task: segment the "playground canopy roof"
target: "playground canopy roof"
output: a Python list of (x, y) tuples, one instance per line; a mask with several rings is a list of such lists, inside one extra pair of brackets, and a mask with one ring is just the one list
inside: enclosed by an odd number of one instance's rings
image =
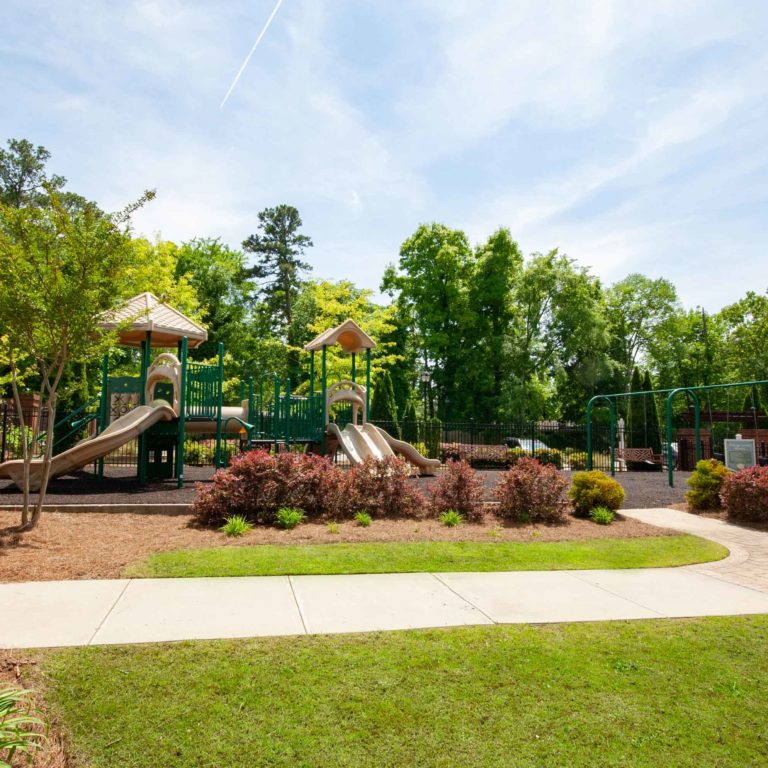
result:
[(320, 350), (324, 347), (328, 347), (338, 343), (346, 353), (350, 354), (359, 352), (363, 350), (374, 349), (376, 344), (360, 327), (353, 319), (346, 319), (341, 325), (323, 332), (303, 348), (307, 351), (315, 351)]
[(174, 347), (183, 337), (187, 337), (190, 348), (196, 348), (207, 340), (207, 330), (174, 308), (162, 302), (151, 293), (145, 292), (132, 298), (120, 309), (105, 315), (105, 320), (99, 325), (106, 329), (117, 329), (121, 345), (137, 347), (147, 338), (147, 333), (151, 333), (151, 347)]

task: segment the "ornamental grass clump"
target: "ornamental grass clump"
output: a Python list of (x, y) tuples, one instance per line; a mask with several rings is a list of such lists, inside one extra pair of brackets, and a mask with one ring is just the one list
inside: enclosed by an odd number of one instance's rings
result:
[(450, 510), (455, 511), (468, 520), (477, 521), (482, 518), (483, 504), (483, 491), (484, 485), (481, 476), (465, 461), (450, 461), (446, 463), (444, 470), (430, 488), (430, 508), (433, 514), (439, 515)]
[(613, 511), (612, 511), (606, 507), (600, 506), (592, 509), (590, 513), (590, 517), (592, 521), (599, 525), (610, 525), (613, 521), (615, 516)]
[(231, 537), (238, 537), (243, 535), (252, 530), (254, 526), (247, 519), (240, 515), (233, 515), (228, 518), (223, 526), (221, 526), (219, 530)]
[(464, 519), (462, 515), (457, 510), (447, 510), (440, 515), (439, 518), (440, 522), (447, 527), (456, 527), (462, 523)]
[(724, 480), (720, 494), (722, 504), (730, 518), (740, 521), (757, 522), (761, 523), (768, 522), (768, 467), (755, 466), (728, 475)]
[(304, 521), (306, 516), (303, 510), (291, 507), (281, 507), (277, 512), (275, 518), (275, 525), (279, 528), (286, 530), (293, 529)]
[(42, 730), (44, 725), (41, 719), (36, 716), (33, 706), (29, 700), (32, 691), (8, 688), (0, 690), (0, 768), (9, 768), (32, 763), (34, 753), (41, 749), (46, 738)]
[(573, 475), (571, 487), (568, 494), (573, 506), (575, 517), (589, 517), (591, 511), (597, 507), (604, 507), (614, 512), (620, 508), (625, 496), (624, 490), (619, 483), (602, 472), (597, 470), (585, 472), (578, 472)]
[(559, 523), (565, 520), (568, 508), (566, 493), (569, 481), (552, 465), (543, 465), (531, 458), (521, 458), (500, 479), (494, 490), (499, 503), (497, 513), (500, 517), (521, 522)]
[(731, 471), (722, 463), (714, 459), (705, 459), (697, 462), (695, 469), (687, 482), (691, 489), (686, 494), (686, 499), (690, 507), (695, 510), (706, 510), (717, 509), (721, 507), (720, 492), (724, 482)]
[(357, 525), (361, 527), (371, 527), (372, 519), (369, 513), (364, 511), (359, 511), (354, 514), (354, 519)]

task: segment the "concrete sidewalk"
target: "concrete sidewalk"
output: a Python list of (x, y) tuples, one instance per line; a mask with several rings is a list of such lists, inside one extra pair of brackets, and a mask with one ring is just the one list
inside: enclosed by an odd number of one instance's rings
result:
[(735, 548), (733, 554), (722, 563), (678, 568), (621, 570), (315, 576), (38, 582), (0, 585), (0, 648), (97, 645), (199, 639), (354, 632), (501, 623), (538, 623), (768, 613), (768, 586), (762, 588), (761, 552), (768, 552), (768, 536), (721, 523), (670, 510), (645, 510), (626, 513), (670, 527), (700, 526), (707, 529), (709, 536)]

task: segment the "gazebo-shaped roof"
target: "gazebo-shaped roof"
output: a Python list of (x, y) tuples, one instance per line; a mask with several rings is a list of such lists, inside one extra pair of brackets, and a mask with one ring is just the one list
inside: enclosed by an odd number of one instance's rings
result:
[(106, 329), (118, 329), (120, 345), (138, 347), (146, 338), (146, 333), (151, 332), (151, 347), (174, 347), (183, 337), (187, 337), (190, 348), (196, 348), (208, 339), (206, 329), (176, 309), (162, 302), (151, 293), (145, 292), (130, 299), (125, 305), (115, 312), (105, 315), (105, 320), (99, 325)]
[(346, 353), (350, 354), (359, 352), (363, 350), (374, 349), (376, 344), (360, 327), (354, 320), (348, 319), (340, 325), (322, 333), (304, 347), (305, 351), (317, 351), (338, 343)]

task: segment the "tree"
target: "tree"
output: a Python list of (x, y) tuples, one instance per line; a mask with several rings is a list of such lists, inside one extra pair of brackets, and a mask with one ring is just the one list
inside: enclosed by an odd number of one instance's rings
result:
[(768, 292), (764, 295), (749, 291), (744, 298), (726, 307), (721, 311), (720, 316), (725, 325), (725, 350), (729, 366), (737, 380), (768, 380), (768, 345), (765, 341), (768, 337)]
[(388, 266), (382, 284), (382, 290), (397, 296), (397, 313), (411, 322), (410, 329), (423, 366), (431, 371), (437, 394), (438, 414), (464, 414), (471, 406), (472, 393), (467, 390), (463, 377), (467, 371), (467, 352), (473, 318), (469, 295), (469, 283), (474, 264), (474, 256), (464, 233), (437, 223), (421, 226), (401, 247), (398, 267)]
[(0, 202), (11, 207), (43, 206), (48, 204), (52, 193), (57, 195), (58, 205), (69, 210), (78, 210), (88, 206), (97, 207), (76, 193), (62, 191), (67, 179), (59, 175), (48, 175), (45, 167), (51, 153), (43, 146), (35, 146), (26, 139), (8, 139), (8, 150), (0, 149)]
[(49, 480), (59, 384), (68, 362), (83, 362), (103, 352), (111, 338), (99, 326), (104, 311), (117, 308), (126, 297), (121, 291), (122, 277), (134, 254), (128, 230), (131, 213), (155, 194), (148, 191), (139, 201), (118, 214), (107, 216), (91, 208), (73, 213), (62, 206), (53, 188), (49, 186), (50, 203), (43, 207), (18, 207), (0, 203), (0, 274), (13, 277), (0, 282), (0, 336), (3, 356), (10, 367), (14, 400), (24, 434), (24, 418), (21, 408), (18, 377), (25, 368), (32, 367), (39, 381), (39, 392), (47, 418), (42, 467), (37, 501), (30, 514), (30, 472), (33, 446), (37, 444), (37, 433), (22, 445), (24, 469), (21, 523), (24, 530), (34, 528), (39, 520)]
[(626, 391), (634, 367), (644, 359), (658, 333), (660, 327), (669, 321), (679, 309), (676, 289), (670, 282), (662, 278), (654, 280), (640, 274), (631, 274), (610, 288), (606, 295), (606, 307), (611, 337), (611, 355), (616, 364), (615, 391)]
[(514, 297), (519, 313), (509, 336), (511, 370), (506, 395), (506, 408), (509, 415), (522, 420), (557, 415), (552, 406), (560, 400), (560, 409), (570, 416), (583, 413), (583, 409), (607, 363), (607, 336), (600, 283), (586, 269), (578, 267), (573, 260), (555, 249), (546, 254), (534, 254), (526, 265)]
[(311, 269), (310, 265), (301, 259), (305, 250), (313, 245), (311, 238), (299, 232), (303, 222), (296, 207), (282, 204), (274, 208), (266, 208), (258, 214), (260, 232), (248, 236), (243, 242), (244, 251), (255, 255), (255, 263), (247, 270), (246, 276), (257, 281), (261, 303), (261, 310), (269, 319), (273, 332), (284, 338), (289, 347), (290, 365), (293, 378), (298, 370), (298, 351), (293, 334), (293, 323), (294, 307), (302, 282), (302, 273)]
[(381, 370), (374, 381), (370, 409), (369, 420), (374, 421), (385, 422), (392, 430), (395, 437), (400, 438), (400, 428), (397, 416), (397, 410), (391, 378), (387, 370)]
[(178, 274), (179, 247), (171, 241), (158, 240), (151, 242), (142, 238), (131, 239), (132, 257), (126, 264), (124, 272), (124, 291), (130, 296), (150, 291), (162, 301), (167, 303), (196, 321), (201, 319), (202, 311), (197, 293), (188, 274)]
[(419, 441), (419, 426), (417, 420), (416, 409), (414, 401), (412, 397), (407, 403), (402, 420), (402, 431), (403, 439), (410, 443), (415, 443)]
[(501, 228), (488, 238), (487, 242), (476, 249), (476, 265), (471, 278), (470, 303), (474, 313), (473, 340), (471, 346), (472, 361), (468, 373), (473, 379), (472, 385), (474, 409), (473, 417), (484, 421), (497, 421), (502, 411), (504, 385), (511, 372), (509, 334), (518, 316), (515, 295), (523, 278), (523, 258), (517, 243), (513, 240), (509, 230)]
[[(337, 326), (350, 317), (378, 344), (372, 356), (372, 379), (376, 378), (378, 372), (385, 369), (390, 370), (401, 359), (390, 337), (395, 328), (395, 307), (379, 305), (372, 300), (373, 291), (358, 288), (349, 281), (309, 281), (303, 285), (295, 306), (293, 337), (302, 346), (324, 331)], [(350, 377), (351, 357), (344, 353), (337, 344), (327, 349), (327, 377), (329, 382)], [(298, 390), (299, 381), (307, 381), (308, 354), (302, 352), (304, 367), (299, 369), (299, 373), (291, 376), (294, 390)], [(357, 380), (361, 382), (364, 375), (364, 355), (357, 355)], [(319, 367), (315, 370), (319, 377)]]
[[(647, 447), (651, 447), (655, 454), (662, 454), (662, 442), (661, 427), (656, 396), (651, 394), (646, 397), (646, 411), (648, 436)], [(654, 388), (651, 376), (650, 371), (646, 370), (642, 384), (643, 391), (652, 392)]]
[[(626, 408), (627, 413), (626, 426), (627, 443), (631, 447), (646, 447), (646, 429), (647, 425), (646, 420), (645, 398), (641, 395), (636, 395), (629, 398)], [(632, 374), (629, 387), (629, 392), (639, 392), (643, 390), (641, 374), (639, 368), (634, 368)]]
[(218, 342), (223, 342), (227, 351), (236, 359), (243, 359), (242, 341), (247, 332), (247, 322), (249, 290), (245, 277), (245, 259), (242, 252), (230, 249), (219, 240), (220, 239), (194, 239), (181, 245), (176, 252), (175, 275), (177, 281), (188, 281), (195, 293), (200, 306), (201, 321), (208, 331), (208, 340), (194, 352), (195, 359), (215, 356)]

